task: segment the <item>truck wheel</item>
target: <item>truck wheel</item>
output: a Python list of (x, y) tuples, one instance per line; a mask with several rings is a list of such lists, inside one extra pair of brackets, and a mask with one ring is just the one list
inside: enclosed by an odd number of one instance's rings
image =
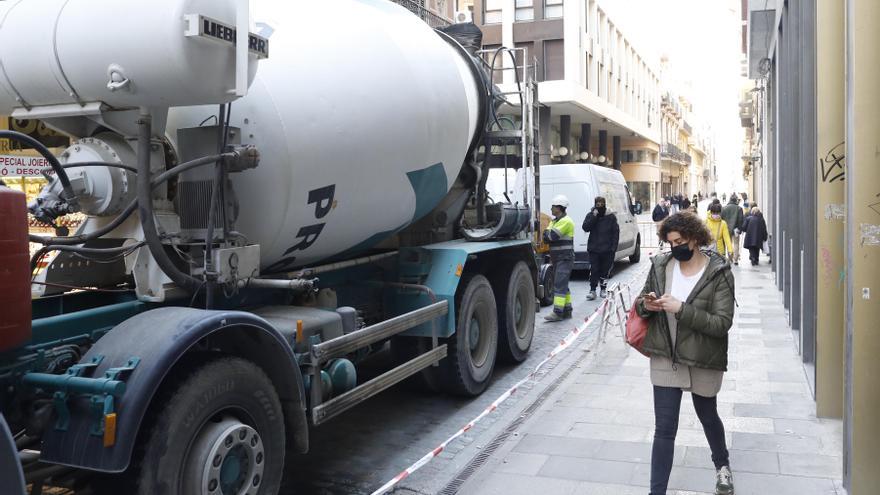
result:
[(280, 402), (272, 383), (262, 369), (250, 362), (236, 357), (222, 357), (197, 365), (189, 366), (185, 373), (156, 397), (157, 408), (151, 412), (152, 423), (142, 435), (140, 458), (135, 460), (134, 473), (135, 493), (140, 495), (171, 494), (250, 495), (275, 495), (279, 490), (283, 472), (285, 448), (285, 426)]
[(541, 307), (546, 307), (553, 304), (553, 297), (554, 275), (553, 265), (548, 263), (541, 265), (539, 272), (539, 278), (544, 289), (542, 298), (539, 300)]
[(640, 240), (640, 236), (637, 237), (635, 244), (635, 249), (633, 253), (629, 258), (630, 262), (634, 264), (639, 263), (641, 255)]
[[(395, 336), (390, 340), (390, 348), (393, 361), (396, 367), (431, 350), (431, 339), (423, 337)], [(436, 392), (440, 390), (436, 371), (439, 367), (432, 366), (422, 370), (421, 372), (412, 376), (403, 382), (404, 386), (411, 390), (420, 391), (426, 390)]]
[(531, 272), (527, 264), (520, 260), (514, 267), (508, 278), (500, 280), (496, 287), (500, 288), (498, 298), (500, 305), (498, 309), (499, 333), (499, 357), (504, 361), (510, 363), (517, 363), (525, 361), (533, 339), (535, 322), (535, 287)]
[(484, 275), (476, 275), (467, 281), (463, 280), (456, 297), (456, 334), (442, 341), (447, 344), (447, 358), (441, 361), (440, 374), (441, 384), (446, 391), (459, 395), (470, 396), (477, 396), (487, 388), (492, 376), (498, 348), (498, 324), (495, 297), (489, 282)]

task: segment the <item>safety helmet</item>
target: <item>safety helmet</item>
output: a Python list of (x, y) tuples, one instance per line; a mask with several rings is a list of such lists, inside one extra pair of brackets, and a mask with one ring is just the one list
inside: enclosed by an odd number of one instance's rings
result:
[(569, 204), (568, 198), (565, 195), (559, 194), (554, 196), (551, 202), (551, 206), (560, 206), (564, 208), (568, 208)]

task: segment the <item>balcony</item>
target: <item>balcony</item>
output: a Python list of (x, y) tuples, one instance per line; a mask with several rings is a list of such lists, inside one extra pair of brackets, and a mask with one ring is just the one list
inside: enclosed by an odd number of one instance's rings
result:
[(693, 134), (693, 130), (691, 126), (687, 121), (683, 120), (681, 126), (681, 130), (685, 132), (688, 136), (692, 136)]
[(390, 0), (408, 9), (421, 19), (432, 28), (439, 28), (449, 26), (453, 21), (445, 18), (429, 9), (425, 4), (425, 0)]
[(673, 144), (667, 143), (661, 147), (661, 158), (678, 162), (678, 163), (690, 166), (693, 160), (691, 155), (681, 150), (680, 148)]

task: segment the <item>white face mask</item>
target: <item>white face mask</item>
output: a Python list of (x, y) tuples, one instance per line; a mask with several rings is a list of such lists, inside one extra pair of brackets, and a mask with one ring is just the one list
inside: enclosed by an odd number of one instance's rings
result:
[(712, 214), (711, 217), (715, 220), (719, 220), (721, 217), (721, 215), (719, 214)]

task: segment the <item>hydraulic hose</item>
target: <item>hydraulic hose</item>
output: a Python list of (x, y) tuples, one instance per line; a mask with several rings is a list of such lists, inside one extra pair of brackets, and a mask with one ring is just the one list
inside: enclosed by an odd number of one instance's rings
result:
[(47, 147), (31, 136), (16, 131), (4, 130), (0, 130), (0, 138), (14, 140), (32, 146), (40, 155), (44, 157), (55, 172), (62, 185), (65, 196), (65, 200), (72, 206), (77, 207), (77, 201), (69, 178), (61, 164), (58, 160)]
[[(209, 207), (209, 211), (205, 239), (205, 256), (204, 263), (206, 296), (205, 301), (206, 309), (212, 309), (214, 300), (214, 273), (213, 259), (214, 225), (216, 221), (218, 204), (221, 197), (220, 191), (224, 185), (224, 173), (222, 161), (218, 160), (215, 165)], [(221, 104), (219, 110), (218, 143), (220, 143), (220, 153), (225, 147), (228, 122), (228, 113), (229, 109), (226, 104)]]
[(50, 251), (72, 252), (83, 255), (106, 256), (110, 257), (127, 253), (136, 250), (145, 244), (144, 241), (133, 245), (123, 246), (112, 248), (89, 248), (66, 245), (50, 245), (44, 246), (37, 251), (31, 259), (31, 272), (35, 271), (40, 258)]
[[(31, 234), (29, 238), (30, 242), (42, 244), (63, 245), (78, 245), (104, 236), (117, 228), (137, 209), (137, 200), (133, 200), (112, 222), (99, 229), (86, 234), (64, 237), (45, 237)], [(190, 169), (215, 163), (218, 159), (235, 155), (227, 152), (226, 154), (207, 156), (186, 162), (166, 171), (152, 179), (151, 184), (153, 188)], [(82, 164), (70, 164), (80, 166)]]
[(139, 179), (137, 183), (137, 200), (139, 217), (145, 240), (149, 250), (160, 269), (176, 284), (181, 288), (189, 292), (195, 292), (201, 284), (199, 280), (179, 270), (168, 256), (158, 234), (153, 211), (152, 196), (153, 186), (150, 179), (151, 175), (150, 167), (151, 145), (151, 127), (152, 119), (150, 115), (142, 113), (138, 120), (137, 166)]
[(134, 166), (117, 163), (101, 162), (80, 162), (76, 163), (69, 163), (61, 165), (63, 169), (80, 168), (95, 167), (116, 168), (128, 171), (133, 173), (137, 173), (137, 170)]

